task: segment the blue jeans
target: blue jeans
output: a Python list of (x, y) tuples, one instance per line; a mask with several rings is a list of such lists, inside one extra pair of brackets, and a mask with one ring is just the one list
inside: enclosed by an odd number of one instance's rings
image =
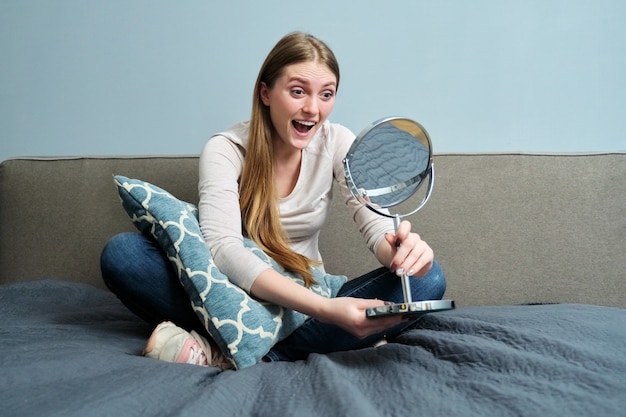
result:
[[(107, 286), (132, 312), (153, 325), (168, 320), (188, 330), (194, 330), (208, 336), (206, 329), (191, 307), (191, 302), (169, 261), (156, 242), (138, 233), (123, 233), (113, 237), (105, 246), (101, 255), (101, 268), (103, 280)], [(392, 338), (413, 324), (416, 319), (401, 324), (384, 332), (360, 339), (333, 325), (322, 323), (315, 319), (311, 318), (284, 340), (276, 344), (266, 356), (271, 360), (295, 360), (304, 359), (311, 353), (327, 353), (335, 351), (350, 350), (369, 346), (384, 337)], [(338, 295), (362, 298), (376, 298), (387, 301), (403, 302), (403, 295), (400, 279), (383, 267), (357, 278), (350, 280), (340, 288)], [(446, 287), (444, 274), (436, 261), (426, 277), (410, 279), (413, 300), (442, 299)]]

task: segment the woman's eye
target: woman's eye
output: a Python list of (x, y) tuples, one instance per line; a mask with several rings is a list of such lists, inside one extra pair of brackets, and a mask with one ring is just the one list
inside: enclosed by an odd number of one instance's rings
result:
[(334, 96), (334, 92), (328, 91), (326, 93), (325, 91), (322, 95), (323, 98), (328, 99), (332, 98)]
[(301, 89), (292, 89), (292, 94), (296, 96), (299, 96), (304, 94), (304, 91)]

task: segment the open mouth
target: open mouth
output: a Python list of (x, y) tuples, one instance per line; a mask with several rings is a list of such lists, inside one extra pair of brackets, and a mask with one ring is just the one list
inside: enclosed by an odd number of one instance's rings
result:
[(294, 120), (293, 119), (292, 124), (296, 130), (300, 133), (306, 133), (310, 131), (315, 125), (316, 124), (315, 122), (305, 121), (300, 121)]

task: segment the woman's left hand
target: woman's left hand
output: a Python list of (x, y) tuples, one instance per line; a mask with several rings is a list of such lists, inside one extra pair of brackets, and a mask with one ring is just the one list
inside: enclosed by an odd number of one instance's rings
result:
[(390, 269), (400, 276), (404, 274), (420, 277), (424, 276), (431, 268), (433, 263), (434, 257), (433, 251), (427, 243), (421, 239), (419, 235), (411, 232), (411, 223), (405, 220), (400, 223), (398, 230), (396, 234), (389, 233), (385, 235), (385, 239), (390, 245), (395, 253), (391, 262)]

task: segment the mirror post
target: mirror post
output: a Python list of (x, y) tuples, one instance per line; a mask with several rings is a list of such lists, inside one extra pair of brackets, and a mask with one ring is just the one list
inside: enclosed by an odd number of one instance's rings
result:
[[(412, 298), (410, 286), (410, 279), (409, 274), (403, 273), (401, 277), (402, 289), (403, 291), (404, 301), (407, 305), (412, 302)], [(394, 223), (394, 228), (396, 235), (400, 225), (401, 218), (399, 214), (397, 214), (393, 217)]]

